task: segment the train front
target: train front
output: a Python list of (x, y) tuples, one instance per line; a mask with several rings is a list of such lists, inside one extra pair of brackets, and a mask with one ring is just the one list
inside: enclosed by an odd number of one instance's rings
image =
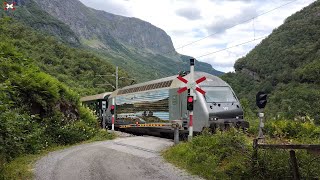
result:
[[(242, 128), (244, 129), (249, 127), (249, 123), (244, 120), (244, 115), (243, 110), (239, 101), (235, 94), (229, 85), (224, 81), (218, 77), (205, 73), (199, 72), (195, 74), (196, 78), (201, 78), (199, 77), (204, 76), (208, 79), (203, 83), (199, 86), (206, 92), (204, 96), (203, 94), (197, 93), (197, 96), (200, 97), (198, 102), (199, 112), (200, 117), (197, 118), (202, 119), (207, 119), (206, 126), (214, 130), (218, 128), (223, 129), (233, 126), (233, 127)], [(206, 112), (201, 111), (203, 110)], [(203, 112), (204, 114), (200, 113)]]
[(209, 122), (210, 128), (214, 129), (219, 128), (223, 129), (232, 126), (244, 128), (249, 128), (249, 122), (244, 121), (243, 110), (238, 99), (236, 97), (234, 93), (229, 86), (208, 86), (203, 88), (206, 92), (204, 97), (209, 114)]

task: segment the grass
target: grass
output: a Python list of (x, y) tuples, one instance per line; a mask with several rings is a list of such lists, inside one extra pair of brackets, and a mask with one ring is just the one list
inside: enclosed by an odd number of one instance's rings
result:
[(51, 147), (47, 149), (44, 150), (38, 154), (28, 154), (17, 158), (5, 165), (4, 168), (3, 178), (5, 179), (24, 180), (29, 180), (34, 179), (33, 169), (34, 165), (37, 160), (51, 152), (68, 148), (72, 146), (99, 141), (114, 139), (116, 136), (112, 132), (112, 134), (104, 130), (100, 130), (94, 137), (86, 141), (79, 143), (71, 145), (62, 145)]
[(218, 132), (214, 135), (206, 132), (194, 138), (192, 142), (188, 142), (182, 143), (169, 149), (163, 153), (164, 158), (168, 161), (178, 166), (187, 170), (191, 173), (207, 179), (237, 179), (240, 177), (247, 177), (248, 171), (247, 165), (251, 163), (249, 158), (252, 151), (249, 140), (243, 133), (235, 130), (232, 130), (228, 132)]
[[(278, 179), (288, 179), (292, 178), (292, 173), (291, 166), (289, 163), (289, 151), (285, 150), (276, 150), (272, 149), (264, 150), (259, 150), (258, 157), (258, 163), (254, 165), (252, 158), (253, 152), (252, 143), (253, 137), (247, 135), (234, 129), (230, 129), (230, 131), (222, 132), (219, 131), (215, 134), (211, 134), (206, 132), (194, 138), (192, 142), (185, 142), (170, 148), (163, 152), (163, 157), (169, 162), (181, 168), (185, 169), (192, 174), (197, 175), (209, 180), (218, 179), (273, 179), (275, 176)], [(301, 176), (306, 179), (320, 178), (320, 157), (310, 153), (305, 150), (296, 150)], [(308, 138), (308, 141), (299, 138), (294, 140), (288, 139), (286, 140), (292, 143), (311, 143), (309, 142), (317, 143), (317, 140)], [(272, 143), (284, 143), (282, 139), (272, 138), (268, 137), (265, 142)]]

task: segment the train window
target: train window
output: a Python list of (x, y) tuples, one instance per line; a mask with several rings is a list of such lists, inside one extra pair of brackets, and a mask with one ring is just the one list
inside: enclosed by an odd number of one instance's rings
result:
[(168, 81), (167, 80), (166, 85), (165, 87), (169, 87), (171, 85), (172, 81)]
[(229, 87), (203, 87), (203, 90), (206, 91), (205, 97), (206, 101), (211, 103), (212, 102), (235, 102), (237, 101), (235, 96)]
[(155, 89), (159, 88), (159, 83), (155, 83), (157, 84), (154, 84), (153, 89)]
[(164, 87), (165, 83), (166, 82), (162, 82), (160, 83), (159, 84), (159, 88), (160, 88)]
[(157, 84), (152, 84), (151, 86), (153, 87), (150, 89), (156, 89), (157, 88)]

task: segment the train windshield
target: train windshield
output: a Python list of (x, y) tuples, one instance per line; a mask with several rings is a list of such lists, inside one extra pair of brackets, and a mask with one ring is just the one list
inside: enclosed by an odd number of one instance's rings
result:
[(235, 102), (237, 101), (235, 96), (229, 87), (202, 87), (202, 89), (206, 91), (205, 98), (208, 103), (221, 102)]

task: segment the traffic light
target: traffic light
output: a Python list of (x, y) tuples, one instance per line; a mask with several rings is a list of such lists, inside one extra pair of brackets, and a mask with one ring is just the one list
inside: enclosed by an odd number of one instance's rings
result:
[(192, 96), (187, 96), (187, 110), (189, 111), (193, 111), (193, 109), (194, 97)]
[(110, 110), (111, 114), (115, 114), (114, 113), (115, 106), (113, 105), (111, 105)]
[(267, 102), (267, 94), (263, 92), (261, 92), (261, 91), (257, 93), (256, 98), (256, 105), (261, 109), (262, 109), (266, 106)]

